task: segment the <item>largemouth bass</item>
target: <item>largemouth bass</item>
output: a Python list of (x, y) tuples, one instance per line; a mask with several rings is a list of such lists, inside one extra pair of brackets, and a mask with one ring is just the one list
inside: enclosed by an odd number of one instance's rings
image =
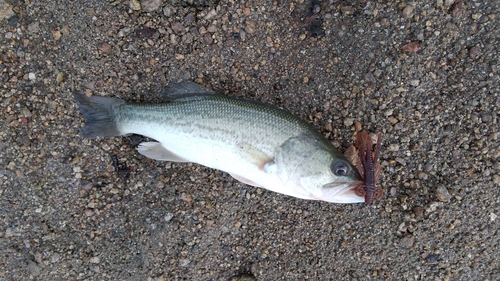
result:
[(119, 136), (132, 133), (150, 137), (158, 142), (143, 142), (138, 147), (139, 153), (151, 159), (178, 162), (192, 162), (224, 171), (243, 183), (303, 199), (318, 200), (336, 203), (347, 203), (364, 202), (365, 198), (355, 190), (364, 182), (359, 173), (347, 159), (309, 124), (280, 109), (253, 101), (233, 98), (215, 94), (193, 82), (183, 82), (169, 85), (167, 92), (171, 95), (166, 103), (150, 104), (131, 104), (117, 98), (97, 97), (74, 93), (80, 111), (88, 122), (81, 130), (83, 138), (90, 138)]

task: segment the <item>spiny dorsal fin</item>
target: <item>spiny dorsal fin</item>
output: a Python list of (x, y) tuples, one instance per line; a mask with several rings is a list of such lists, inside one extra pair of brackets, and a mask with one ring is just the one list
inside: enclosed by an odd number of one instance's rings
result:
[(216, 94), (214, 92), (196, 83), (191, 81), (184, 80), (179, 82), (171, 82), (167, 85), (165, 89), (162, 90), (160, 94), (162, 98), (162, 100), (167, 101), (172, 101), (196, 95)]

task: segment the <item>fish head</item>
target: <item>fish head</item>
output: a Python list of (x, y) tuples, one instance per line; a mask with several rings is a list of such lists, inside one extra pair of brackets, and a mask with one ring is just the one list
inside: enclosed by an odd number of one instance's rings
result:
[(311, 138), (297, 137), (289, 140), (279, 148), (275, 158), (279, 176), (287, 188), (293, 189), (294, 195), (301, 198), (308, 199), (325, 201), (335, 203), (350, 203), (365, 202), (364, 197), (356, 194), (355, 189), (358, 185), (363, 183), (360, 175), (355, 167), (339, 152), (331, 145), (331, 144)]
[(362, 182), (356, 169), (346, 159), (328, 151), (322, 150), (318, 150), (305, 160), (297, 168), (295, 177), (301, 188), (309, 192), (313, 199), (318, 200), (335, 203), (351, 203), (364, 202), (365, 198), (357, 194), (355, 189), (358, 184)]

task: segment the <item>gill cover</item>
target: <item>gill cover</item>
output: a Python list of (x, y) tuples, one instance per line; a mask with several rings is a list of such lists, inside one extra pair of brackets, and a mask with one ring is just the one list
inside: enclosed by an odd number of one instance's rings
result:
[[(294, 195), (301, 198), (318, 199), (323, 197), (324, 187), (336, 181), (349, 182), (353, 181), (352, 167), (346, 160), (336, 158), (327, 149), (327, 147), (313, 136), (305, 134), (300, 135), (289, 139), (285, 142), (276, 150), (275, 157), (276, 173), (286, 187), (293, 188)], [(338, 164), (333, 163), (340, 163), (346, 167), (345, 175), (335, 175), (332, 171), (332, 167)]]

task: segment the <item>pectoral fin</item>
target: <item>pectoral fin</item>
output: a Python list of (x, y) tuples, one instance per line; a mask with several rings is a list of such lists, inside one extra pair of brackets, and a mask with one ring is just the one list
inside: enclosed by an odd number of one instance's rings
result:
[[(238, 153), (246, 162), (251, 164), (251, 166), (245, 169), (254, 170), (251, 174), (256, 176), (260, 174), (261, 172), (268, 173), (268, 166), (274, 163), (272, 158), (261, 150), (250, 144), (245, 142), (240, 142), (242, 143), (238, 143), (239, 152)], [(239, 181), (252, 186), (259, 187), (263, 186), (259, 184), (253, 180), (239, 174), (246, 174), (243, 172), (249, 172), (248, 170), (244, 171), (237, 171), (233, 170), (229, 172), (231, 176)]]
[(266, 169), (266, 164), (271, 163), (273, 163), (273, 159), (268, 155), (259, 149), (245, 142), (242, 142), (237, 145), (240, 149), (240, 154), (241, 156), (257, 166), (258, 168), (259, 169), (265, 171)]
[(191, 162), (186, 160), (171, 152), (164, 147), (158, 142), (144, 142), (139, 145), (137, 149), (139, 153), (149, 158), (162, 161), (181, 162)]

